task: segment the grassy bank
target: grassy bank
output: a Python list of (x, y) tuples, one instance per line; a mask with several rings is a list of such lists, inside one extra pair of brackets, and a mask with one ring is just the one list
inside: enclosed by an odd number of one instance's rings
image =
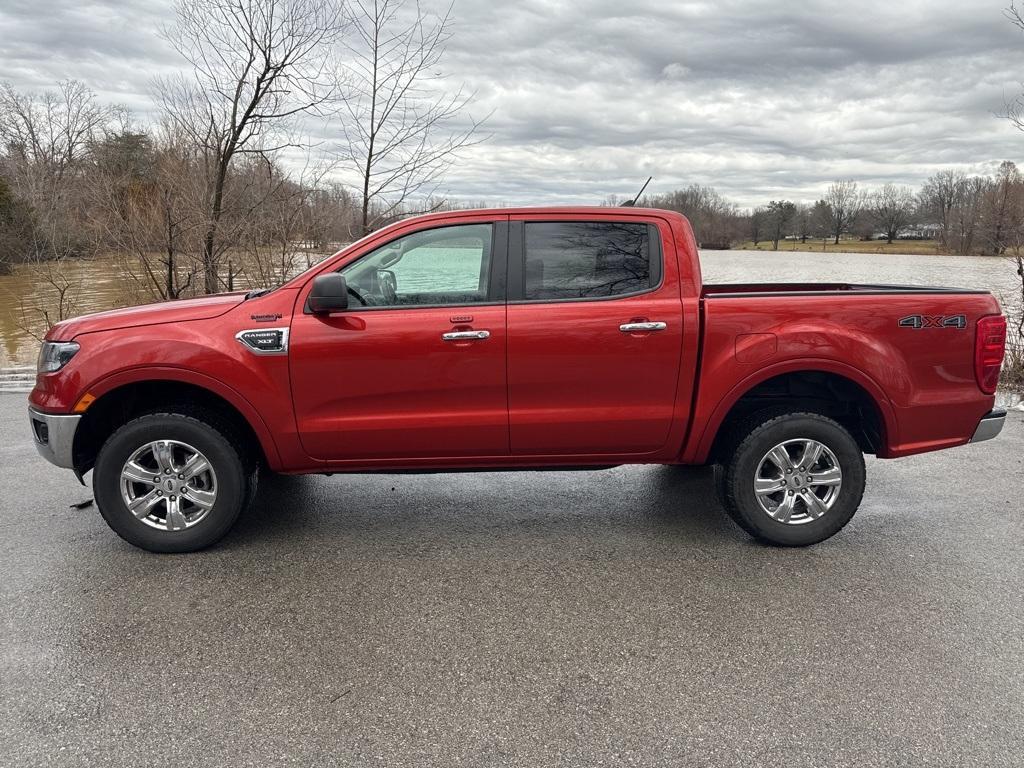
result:
[[(778, 251), (829, 252), (879, 254), (908, 254), (937, 255), (945, 253), (936, 240), (900, 240), (890, 244), (884, 241), (864, 241), (856, 239), (842, 239), (838, 246), (830, 239), (823, 242), (821, 239), (809, 240), (805, 243), (794, 241), (780, 241)], [(773, 251), (771, 242), (761, 241), (755, 246), (750, 240), (735, 246), (735, 250), (754, 250)]]

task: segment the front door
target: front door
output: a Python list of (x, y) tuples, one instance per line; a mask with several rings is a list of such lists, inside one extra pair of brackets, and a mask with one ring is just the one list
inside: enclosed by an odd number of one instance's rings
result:
[(308, 455), (322, 460), (425, 459), (508, 455), (508, 440), (504, 279), (507, 223), (490, 219), (411, 232), (365, 254), (340, 269), (349, 286), (349, 310), (324, 317), (302, 311), (309, 284), (300, 294), (290, 333), (289, 357), (298, 434)]
[(540, 215), (513, 222), (509, 256), (508, 361), (511, 451), (517, 455), (646, 454), (663, 448), (673, 423), (683, 338), (681, 299), (675, 259), (663, 259), (662, 238), (670, 232), (640, 218), (593, 217), (574, 221), (549, 221)]

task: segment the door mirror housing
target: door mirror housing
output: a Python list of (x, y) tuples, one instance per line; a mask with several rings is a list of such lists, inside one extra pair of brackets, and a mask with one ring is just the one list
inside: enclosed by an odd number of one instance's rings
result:
[(308, 300), (308, 305), (311, 312), (315, 314), (326, 314), (334, 312), (348, 309), (348, 292), (346, 278), (337, 272), (317, 276), (314, 280)]

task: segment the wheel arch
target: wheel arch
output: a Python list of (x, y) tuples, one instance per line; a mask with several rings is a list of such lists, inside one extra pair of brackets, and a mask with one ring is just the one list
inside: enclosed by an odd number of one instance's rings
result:
[(881, 457), (888, 456), (890, 446), (897, 442), (897, 424), (891, 404), (882, 389), (868, 376), (852, 366), (829, 360), (803, 360), (784, 363), (764, 368), (739, 382), (714, 407), (702, 433), (695, 439), (689, 452), (689, 463), (703, 463), (714, 458), (729, 427), (759, 408), (787, 407), (819, 413), (834, 418), (853, 433), (865, 453), (874, 453)]
[(252, 452), (255, 459), (273, 470), (280, 466), (280, 457), (271, 433), (255, 408), (236, 391), (212, 378), (192, 371), (170, 368), (132, 369), (113, 375), (89, 387), (89, 394), (95, 398), (85, 411), (76, 432), (73, 450), (75, 471), (80, 476), (91, 469), (100, 448), (110, 434), (120, 426), (138, 415), (176, 406), (194, 410), (201, 409), (211, 410), (231, 423), (247, 443), (239, 448)]

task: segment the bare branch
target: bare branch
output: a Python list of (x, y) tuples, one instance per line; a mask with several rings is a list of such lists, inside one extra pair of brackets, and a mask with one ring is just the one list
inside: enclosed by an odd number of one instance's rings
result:
[(314, 112), (337, 95), (336, 80), (331, 76), (330, 51), (343, 34), (344, 22), (340, 0), (178, 0), (175, 6), (178, 23), (163, 34), (180, 55), (194, 67), (193, 77), (158, 82), (157, 96), (166, 119), (204, 151), (200, 164), (206, 191), (207, 222), (202, 247), (204, 287), (208, 293), (219, 290), (220, 257), (232, 241), (224, 236), (241, 229), (238, 224), (226, 225), (224, 217), (252, 215), (253, 209), (233, 196), (229, 178), (236, 157), (244, 155), (266, 155), (280, 148), (300, 145), (298, 141), (287, 138), (296, 118)]
[(350, 75), (338, 111), (344, 115), (344, 142), (335, 153), (361, 181), (362, 215), (359, 232), (364, 234), (395, 215), (413, 198), (426, 198), (435, 191), (437, 184), (461, 152), (485, 139), (476, 136), (483, 122), (470, 119), (468, 125), (456, 128), (456, 121), (475, 96), (460, 89), (446, 94), (439, 65), (450, 37), (450, 8), (438, 17), (429, 17), (417, 3), (410, 7), (402, 0), (355, 0), (351, 36), (344, 46)]

